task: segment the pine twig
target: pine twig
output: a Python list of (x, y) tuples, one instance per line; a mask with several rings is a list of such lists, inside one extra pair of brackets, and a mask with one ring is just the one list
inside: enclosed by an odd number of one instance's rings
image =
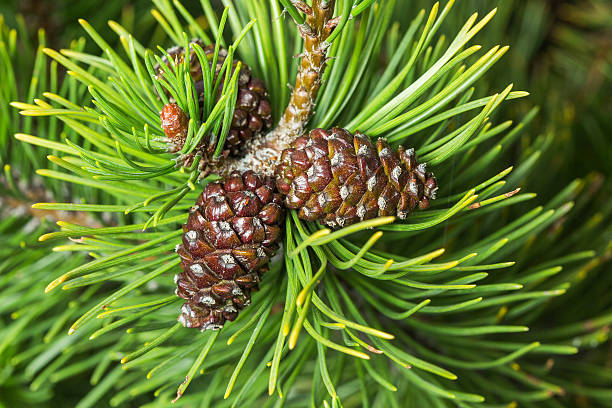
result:
[(30, 185), (26, 185), (22, 183), (15, 183), (12, 179), (12, 175), (8, 172), (11, 170), (5, 170), (6, 180), (0, 179), (0, 186), (14, 195), (0, 195), (0, 220), (10, 216), (14, 216), (27, 215), (39, 221), (44, 220), (51, 222), (64, 221), (94, 228), (101, 226), (100, 222), (87, 214), (80, 212), (75, 214), (70, 212), (53, 210), (43, 210), (32, 207), (34, 203), (53, 201), (53, 198), (50, 193), (41, 183), (39, 179), (32, 180)]
[(311, 13), (307, 16), (306, 23), (299, 26), (300, 33), (305, 41), (303, 54), (294, 89), (289, 103), (277, 127), (276, 131), (283, 134), (283, 137), (292, 139), (302, 133), (313, 112), (314, 104), (321, 83), (321, 79), (326, 63), (326, 56), (329, 43), (325, 42), (337, 24), (336, 20), (332, 19), (335, 1), (314, 0)]
[(333, 17), (335, 5), (335, 0), (313, 0), (312, 7), (303, 7), (299, 9), (307, 15), (304, 24), (298, 25), (299, 32), (304, 39), (304, 52), (300, 54), (301, 60), (290, 100), (286, 109), (276, 128), (263, 137), (252, 141), (244, 150), (250, 153), (239, 159), (227, 161), (222, 164), (221, 173), (228, 173), (234, 170), (243, 171), (250, 168), (261, 174), (268, 174), (273, 171), (275, 162), (280, 158), (280, 154), (295, 138), (304, 133), (307, 124), (313, 113), (316, 98), (321, 84), (321, 80), (327, 61), (327, 51), (330, 45), (327, 40), (340, 21)]
[(41, 200), (23, 201), (19, 199), (8, 197), (0, 197), (0, 219), (13, 215), (27, 215), (38, 220), (46, 220), (55, 223), (59, 221), (63, 221), (82, 226), (86, 226), (92, 228), (98, 228), (102, 226), (100, 222), (87, 214), (80, 212), (76, 214), (64, 211), (50, 210), (41, 210), (32, 207), (33, 203), (43, 201)]

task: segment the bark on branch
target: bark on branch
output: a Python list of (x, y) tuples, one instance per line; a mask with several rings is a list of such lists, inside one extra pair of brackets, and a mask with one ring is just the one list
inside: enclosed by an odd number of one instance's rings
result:
[(277, 130), (283, 133), (291, 140), (302, 133), (312, 114), (316, 97), (321, 84), (321, 79), (326, 63), (326, 56), (329, 45), (326, 41), (336, 24), (332, 21), (335, 1), (314, 0), (311, 13), (307, 16), (305, 25), (298, 26), (304, 41), (304, 51), (301, 55), (300, 65), (291, 98), (283, 116), (278, 125)]
[(303, 7), (299, 9), (306, 13), (306, 20), (304, 24), (297, 26), (304, 41), (304, 52), (299, 55), (301, 59), (294, 87), (287, 108), (275, 129), (268, 133), (265, 137), (254, 140), (245, 147), (246, 154), (242, 158), (225, 161), (219, 171), (226, 174), (234, 170), (243, 171), (251, 169), (260, 174), (272, 174), (276, 163), (280, 157), (280, 153), (298, 136), (304, 133), (307, 124), (313, 113), (316, 98), (321, 84), (321, 80), (326, 64), (329, 45), (326, 40), (338, 24), (338, 20), (333, 18), (335, 0), (313, 0), (311, 7)]

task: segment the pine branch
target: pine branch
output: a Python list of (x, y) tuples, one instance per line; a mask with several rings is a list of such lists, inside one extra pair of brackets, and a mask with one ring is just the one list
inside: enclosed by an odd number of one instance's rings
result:
[(304, 41), (304, 47), (295, 82), (288, 105), (276, 127), (263, 138), (254, 140), (245, 147), (246, 155), (241, 158), (223, 163), (217, 171), (227, 174), (235, 170), (242, 171), (250, 169), (262, 174), (271, 174), (282, 150), (289, 146), (290, 142), (305, 132), (308, 123), (313, 113), (315, 104), (327, 61), (327, 52), (330, 45), (327, 40), (338, 24), (340, 19), (333, 17), (335, 5), (335, 0), (314, 0), (311, 7), (302, 2), (298, 2), (300, 10), (306, 14), (305, 22), (297, 26)]
[(291, 97), (285, 112), (278, 125), (276, 131), (282, 133), (285, 139), (292, 140), (303, 133), (306, 125), (311, 116), (321, 83), (321, 79), (326, 63), (326, 54), (330, 44), (326, 41), (337, 24), (338, 20), (332, 20), (335, 4), (335, 0), (315, 0), (307, 16), (305, 25), (300, 25), (299, 29), (304, 41), (304, 50), (301, 56), (300, 66)]

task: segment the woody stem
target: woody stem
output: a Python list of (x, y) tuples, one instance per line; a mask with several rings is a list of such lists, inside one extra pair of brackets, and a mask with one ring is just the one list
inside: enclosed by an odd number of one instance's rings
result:
[(321, 78), (326, 65), (326, 56), (329, 45), (326, 41), (335, 27), (332, 19), (335, 4), (335, 0), (314, 0), (311, 9), (307, 16), (305, 24), (299, 26), (300, 33), (304, 39), (304, 49), (292, 94), (288, 105), (275, 131), (282, 133), (289, 142), (302, 133), (313, 112), (314, 105), (321, 83)]
[(268, 133), (265, 137), (253, 140), (246, 148), (247, 153), (243, 158), (226, 161), (220, 170), (221, 173), (228, 173), (234, 170), (242, 171), (250, 169), (262, 174), (273, 174), (275, 164), (280, 157), (282, 150), (289, 146), (294, 139), (304, 133), (307, 124), (313, 113), (316, 98), (319, 90), (327, 59), (327, 51), (330, 44), (326, 41), (338, 23), (337, 19), (332, 18), (335, 6), (335, 0), (313, 0), (311, 7), (299, 1), (294, 3), (301, 3), (300, 10), (306, 14), (306, 21), (297, 27), (304, 40), (304, 47), (294, 87), (288, 104), (283, 115), (275, 129)]

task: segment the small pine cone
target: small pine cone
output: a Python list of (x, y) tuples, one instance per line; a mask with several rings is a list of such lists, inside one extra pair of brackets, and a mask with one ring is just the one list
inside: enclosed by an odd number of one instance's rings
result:
[(377, 217), (394, 215), (403, 219), (416, 207), (423, 209), (429, 207), (429, 200), (435, 198), (437, 187), (433, 174), (425, 172), (425, 164), (418, 164), (413, 149), (406, 150), (400, 146), (397, 152), (393, 151), (384, 139), (378, 139), (375, 147), (368, 137), (357, 132), (354, 136), (345, 129), (334, 128), (329, 131), (322, 129), (314, 129), (307, 135), (298, 137), (289, 148), (283, 150), (280, 161), (276, 169), (276, 179), (278, 190), (284, 195), (287, 208), (299, 210), (299, 217), (309, 221), (320, 221), (332, 227), (343, 227), (360, 221)]
[(257, 290), (260, 278), (268, 269), (268, 265), (278, 246), (284, 214), (281, 195), (276, 191), (273, 179), (269, 177), (261, 178), (251, 171), (241, 173), (233, 172), (225, 180), (208, 184), (190, 211), (188, 221), (183, 227), (183, 239), (176, 252), (180, 255), (182, 272), (175, 276), (176, 294), (186, 300), (178, 319), (185, 327), (218, 330), (228, 321), (233, 321), (241, 310), (250, 304), (252, 291)]
[[(236, 104), (229, 132), (226, 139), (225, 146), (228, 154), (237, 155), (246, 141), (268, 130), (272, 124), (272, 110), (268, 97), (266, 86), (261, 80), (252, 76), (250, 67), (243, 62), (238, 79), (238, 92)], [(202, 68), (195, 51), (191, 50), (190, 55), (190, 70), (196, 85), (196, 91), (202, 108), (204, 97), (204, 88)], [(220, 48), (218, 56), (213, 84), (217, 79), (228, 53), (226, 49)], [(184, 56), (184, 47), (177, 46), (166, 51), (173, 58), (175, 63), (182, 63)], [(200, 40), (196, 39), (191, 41), (201, 46), (210, 64), (214, 56), (215, 45), (204, 45)], [(158, 65), (155, 69), (157, 77), (163, 77), (163, 67)], [(216, 146), (201, 146), (202, 150), (210, 150)], [(221, 86), (217, 91), (217, 97), (221, 96)], [(234, 69), (239, 62), (234, 59)], [(167, 58), (163, 57), (164, 62), (168, 65)], [(177, 150), (182, 149), (180, 143)]]
[(188, 131), (188, 124), (189, 120), (185, 112), (176, 104), (172, 103), (167, 103), (162, 109), (160, 114), (161, 126), (166, 136), (173, 145), (177, 147), (184, 144)]

